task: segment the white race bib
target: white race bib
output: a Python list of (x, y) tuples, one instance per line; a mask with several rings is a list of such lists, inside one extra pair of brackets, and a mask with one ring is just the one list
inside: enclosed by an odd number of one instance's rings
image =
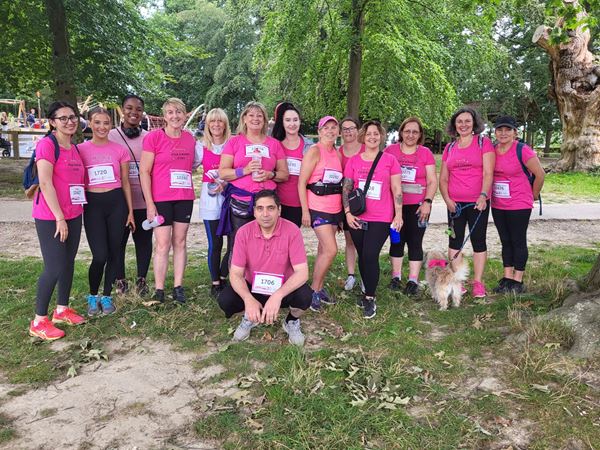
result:
[(294, 175), (298, 176), (300, 173), (301, 164), (301, 160), (299, 159), (288, 157), (287, 160), (288, 171), (290, 175)]
[(493, 195), (498, 198), (511, 198), (509, 182), (507, 181), (498, 181), (500, 182), (495, 182), (493, 185)]
[(323, 177), (322, 181), (323, 183), (327, 183), (336, 184), (341, 182), (343, 177), (342, 172), (332, 169), (325, 169), (323, 173)]
[(255, 272), (251, 292), (259, 294), (271, 295), (281, 287), (283, 283), (283, 275), (267, 273), (259, 272)]
[[(366, 197), (373, 200), (381, 200), (382, 186), (382, 182), (371, 180), (367, 194), (366, 192)], [(364, 191), (364, 186), (367, 180), (359, 180), (359, 188)]]
[(87, 167), (89, 183), (90, 186), (95, 185), (107, 183), (111, 183), (116, 181), (113, 166), (111, 165), (96, 165)]
[(245, 153), (246, 157), (252, 158), (254, 156), (260, 156), (264, 158), (270, 158), (269, 148), (267, 146), (258, 144), (245, 145)]
[(403, 182), (407, 182), (414, 183), (416, 179), (417, 169), (416, 167), (408, 166), (401, 166), (401, 181)]
[(192, 189), (192, 179), (191, 172), (187, 171), (179, 170), (171, 170), (170, 175), (170, 188), (183, 189)]
[(130, 161), (129, 164), (129, 179), (130, 183), (140, 184), (139, 183), (139, 172), (137, 163), (135, 162)]
[(70, 198), (72, 205), (80, 205), (87, 204), (84, 185), (69, 185)]

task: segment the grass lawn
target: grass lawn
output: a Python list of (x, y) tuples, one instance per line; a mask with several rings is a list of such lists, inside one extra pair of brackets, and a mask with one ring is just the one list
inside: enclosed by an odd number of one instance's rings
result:
[[(119, 299), (117, 314), (94, 319), (83, 326), (69, 329), (66, 340), (75, 344), (88, 338), (88, 348), (102, 349), (104, 342), (116, 336), (164, 340), (183, 350), (204, 354), (210, 344), (219, 346), (202, 364), (220, 364), (227, 370), (218, 376), (231, 379), (253, 399), (260, 398), (259, 406), (224, 398), (220, 407), (207, 407), (192, 425), (195, 434), (224, 448), (322, 448), (326, 449), (375, 448), (425, 449), (480, 448), (501, 442), (504, 428), (521, 425), (530, 435), (529, 449), (562, 448), (570, 437), (576, 437), (594, 449), (600, 445), (598, 406), (600, 392), (573, 375), (576, 370), (600, 371), (598, 361), (575, 361), (563, 357), (573, 338), (568, 328), (554, 321), (530, 326), (528, 319), (559, 305), (565, 296), (564, 279), (579, 279), (589, 270), (597, 255), (594, 249), (560, 248), (532, 248), (526, 282), (530, 292), (522, 297), (498, 296), (476, 302), (468, 295), (459, 309), (440, 312), (425, 294), (416, 301), (388, 291), (389, 265), (382, 257), (382, 279), (378, 293), (378, 314), (373, 320), (365, 321), (355, 303), (356, 294), (342, 291), (343, 259), (338, 257), (328, 278), (330, 290), (338, 296), (339, 303), (320, 314), (308, 313), (302, 324), (312, 344), (303, 350), (282, 344), (282, 333), (279, 326), (256, 329), (248, 342), (232, 345), (229, 338), (239, 319), (227, 321), (207, 294), (208, 272), (199, 252), (191, 255), (185, 280), (191, 302), (183, 308), (145, 309), (133, 295)], [(2, 346), (0, 369), (9, 382), (21, 384), (12, 395), (21, 395), (30, 388), (63, 378), (84, 363), (78, 344), (59, 351), (50, 351), (48, 345), (27, 337), (26, 332), (32, 313), (36, 280), (42, 264), (36, 258), (20, 260), (0, 260), (0, 339)], [(73, 306), (83, 311), (87, 280), (87, 265), (78, 261), (73, 289)], [(0, 443), (14, 438), (15, 430), (9, 418), (0, 416)], [(490, 288), (501, 275), (501, 262), (492, 259), (487, 272), (487, 283)], [(492, 376), (503, 386), (500, 390), (477, 389), (477, 383)], [(506, 343), (507, 335), (525, 331), (526, 344)]]

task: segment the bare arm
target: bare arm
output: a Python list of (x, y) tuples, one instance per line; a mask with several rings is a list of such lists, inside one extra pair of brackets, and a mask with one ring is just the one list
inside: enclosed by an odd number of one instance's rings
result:
[[(438, 187), (438, 182), (435, 169), (435, 165), (426, 165), (426, 189), (425, 198), (433, 200)], [(423, 202), (417, 210), (417, 214), (419, 214), (419, 218), (421, 221), (425, 221), (429, 218), (431, 211), (431, 204), (428, 202)]]
[(456, 205), (454, 201), (450, 199), (448, 191), (449, 173), (447, 166), (445, 161), (442, 161), (441, 165), (441, 169), (439, 179), (439, 188), (440, 192), (446, 204), (449, 211), (453, 213), (456, 211)]
[[(483, 155), (483, 180), (481, 190), (482, 194), (485, 193), (490, 192), (493, 180), (493, 174), (495, 163), (495, 152), (488, 152)], [(488, 196), (480, 195), (476, 202), (475, 208), (483, 212), (487, 206)]]
[(125, 226), (130, 226), (133, 231), (135, 230), (135, 222), (133, 218), (132, 196), (129, 178), (129, 163), (128, 162), (120, 164), (121, 179), (121, 183), (128, 209), (128, 215)]
[(142, 155), (139, 163), (140, 181), (147, 209), (147, 219), (152, 221), (157, 214), (156, 206), (155, 206), (152, 195), (152, 184), (151, 173), (155, 157), (154, 153), (146, 151), (142, 151)]
[(58, 200), (55, 188), (52, 181), (54, 165), (46, 160), (38, 160), (36, 163), (39, 181), (39, 187), (49, 208), (55, 217), (56, 223), (56, 231), (54, 237), (60, 234), (60, 241), (65, 242), (68, 235), (68, 229), (65, 218), (59, 203)]
[(320, 158), (320, 154), (317, 145), (310, 147), (306, 154), (302, 160), (298, 183), (299, 200), (300, 200), (302, 211), (302, 224), (308, 228), (310, 225), (310, 218), (307, 199), (307, 184)]
[(533, 185), (533, 195), (535, 200), (539, 199), (539, 196), (544, 183), (545, 176), (545, 172), (538, 158), (536, 157), (532, 157), (527, 161), (526, 166), (535, 177)]
[(289, 177), (289, 173), (286, 159), (279, 159), (281, 160), (277, 160), (276, 167), (276, 177), (273, 178), (273, 181), (278, 182), (282, 182), (287, 181)]

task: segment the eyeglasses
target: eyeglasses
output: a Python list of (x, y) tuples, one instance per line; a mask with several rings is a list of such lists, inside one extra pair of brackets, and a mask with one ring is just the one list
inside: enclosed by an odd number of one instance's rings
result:
[(342, 132), (350, 132), (358, 129), (356, 128), (358, 127), (354, 126), (352, 127), (344, 127), (342, 128)]
[(66, 124), (68, 120), (74, 123), (77, 123), (79, 119), (78, 116), (74, 115), (69, 115), (71, 116), (65, 116), (55, 117), (54, 120), (58, 120), (59, 121), (63, 124)]

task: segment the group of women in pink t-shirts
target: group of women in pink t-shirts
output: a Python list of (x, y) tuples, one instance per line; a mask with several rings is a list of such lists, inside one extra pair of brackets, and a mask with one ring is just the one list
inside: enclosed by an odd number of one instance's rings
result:
[[(125, 276), (125, 255), (129, 234), (133, 235), (137, 266), (135, 289), (142, 297), (148, 294), (147, 271), (153, 254), (154, 302), (163, 303), (170, 252), (173, 248), (173, 302), (186, 303), (183, 281), (187, 259), (187, 237), (195, 196), (192, 174), (200, 165), (204, 169), (199, 204), (208, 242), (208, 265), (212, 283), (211, 294), (216, 297), (225, 287), (229, 261), (237, 230), (253, 219), (253, 195), (264, 189), (276, 190), (282, 205), (281, 216), (299, 226), (312, 227), (318, 240), (311, 287), (313, 291), (311, 309), (319, 311), (323, 304), (335, 304), (335, 298), (324, 288), (326, 276), (337, 253), (336, 233), (344, 229), (347, 277), (343, 288), (350, 291), (356, 285), (355, 264), (358, 259), (362, 293), (357, 303), (367, 319), (376, 316), (375, 292), (380, 278), (379, 255), (388, 236), (393, 235), (390, 250), (392, 269), (390, 288), (412, 296), (418, 293), (418, 279), (423, 257), (423, 239), (438, 184), (434, 155), (424, 145), (424, 129), (418, 117), (407, 118), (399, 128), (400, 142), (382, 149), (386, 134), (379, 121), (369, 121), (360, 126), (355, 118), (323, 117), (318, 124), (318, 140), (314, 145), (300, 133), (302, 122), (298, 108), (284, 101), (276, 107), (272, 136), (267, 135), (268, 116), (264, 105), (252, 101), (242, 109), (236, 136), (231, 136), (228, 116), (219, 107), (208, 112), (202, 142), (183, 129), (188, 114), (182, 100), (171, 98), (163, 104), (164, 127), (148, 132), (140, 127), (145, 104), (139, 96), (129, 95), (122, 100), (123, 122), (113, 129), (109, 112), (99, 107), (89, 113), (93, 139), (77, 146), (71, 143), (79, 121), (74, 106), (58, 101), (47, 110), (52, 133), (36, 147), (36, 165), (41, 185), (33, 200), (33, 213), (45, 267), (38, 281), (35, 318), (30, 325), (30, 334), (50, 341), (65, 335), (55, 324), (79, 325), (85, 319), (68, 306), (74, 266), (83, 221), (92, 256), (89, 271), (88, 316), (115, 312), (112, 290), (123, 293), (130, 289)], [(449, 257), (461, 258), (467, 224), (474, 254), (473, 296), (486, 296), (482, 279), (486, 260), (485, 236), (490, 205), (501, 238), (504, 273), (495, 292), (524, 292), (522, 281), (527, 255), (526, 230), (534, 199), (540, 194), (544, 173), (533, 150), (517, 142), (515, 120), (506, 116), (496, 121), (497, 148), (482, 134), (484, 124), (476, 110), (464, 107), (452, 116), (447, 131), (455, 140), (444, 149), (438, 185), (447, 208), (450, 226)], [(409, 259), (407, 283), (402, 287), (401, 270), (405, 246)], [(48, 311), (51, 295), (58, 284), (57, 306), (50, 321)], [(354, 204), (359, 191), (365, 190), (361, 209)], [(226, 254), (222, 255), (224, 236), (228, 236)], [(343, 146), (335, 148), (341, 131)], [(536, 176), (532, 185), (527, 174)]]

